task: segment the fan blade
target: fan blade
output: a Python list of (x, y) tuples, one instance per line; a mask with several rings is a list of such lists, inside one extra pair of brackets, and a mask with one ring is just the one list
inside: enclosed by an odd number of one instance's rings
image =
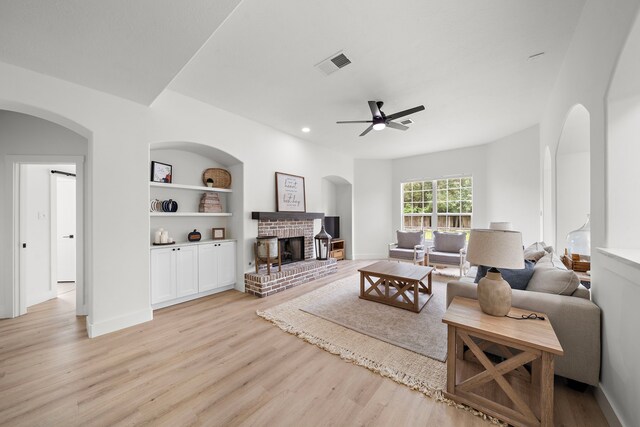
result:
[(386, 124), (388, 127), (396, 129), (405, 131), (406, 130), (410, 128), (401, 124), (389, 121), (387, 121)]
[(382, 114), (379, 109), (376, 101), (368, 101), (369, 106), (373, 117), (382, 117)]
[(385, 118), (388, 120), (394, 120), (401, 117), (412, 114), (419, 111), (425, 110), (425, 108), (423, 105), (416, 107), (406, 110), (389, 115)]
[(373, 129), (373, 125), (370, 125), (369, 127), (365, 129), (366, 130), (362, 132), (359, 136), (361, 137), (365, 135)]
[(353, 123), (373, 123), (372, 119), (367, 121), (339, 121), (335, 122), (338, 124)]

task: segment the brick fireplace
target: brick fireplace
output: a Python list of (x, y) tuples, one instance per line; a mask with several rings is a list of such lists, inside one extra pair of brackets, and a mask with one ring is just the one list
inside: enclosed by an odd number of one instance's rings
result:
[(284, 219), (280, 220), (274, 219), (263, 219), (258, 222), (258, 237), (271, 236), (275, 236), (279, 239), (302, 237), (304, 238), (304, 255), (303, 259), (308, 259), (313, 258), (314, 252), (314, 237), (313, 233), (314, 227), (314, 219)]
[(315, 260), (314, 255), (314, 220), (319, 219), (324, 220), (324, 213), (261, 212), (252, 212), (252, 219), (258, 220), (258, 237), (275, 236), (281, 240), (302, 237), (304, 249), (304, 260), (283, 266), (281, 272), (272, 267), (271, 274), (267, 274), (266, 267), (262, 267), (257, 274), (254, 272), (245, 274), (245, 292), (261, 297), (267, 296), (333, 273), (337, 272), (337, 263), (335, 259), (329, 259), (325, 261)]

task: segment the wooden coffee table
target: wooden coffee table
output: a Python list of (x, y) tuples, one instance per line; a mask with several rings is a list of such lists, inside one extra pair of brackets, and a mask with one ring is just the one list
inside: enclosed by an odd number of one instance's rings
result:
[(360, 298), (381, 303), (413, 311), (417, 313), (422, 309), (432, 296), (432, 275), (433, 268), (417, 265), (388, 261), (380, 261), (360, 269)]
[[(476, 300), (455, 296), (442, 320), (448, 327), (447, 386), (445, 396), (455, 401), (468, 405), (516, 426), (553, 426), (554, 383), (554, 355), (563, 355), (563, 350), (546, 315), (544, 320), (533, 319), (523, 320), (492, 316), (482, 312)], [(505, 359), (495, 365), (483, 351), (491, 346)], [(472, 373), (484, 368), (485, 370), (465, 378), (456, 365), (465, 365)], [(530, 314), (529, 310), (512, 308), (509, 315), (517, 317)], [(500, 403), (495, 399), (497, 387), (490, 387), (493, 380), (504, 393)], [(531, 373), (523, 366), (531, 361)], [(493, 396), (485, 395), (493, 390)]]

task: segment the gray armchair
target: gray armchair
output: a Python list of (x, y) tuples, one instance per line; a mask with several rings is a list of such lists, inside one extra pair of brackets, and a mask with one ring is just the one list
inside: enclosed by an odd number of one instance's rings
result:
[(390, 260), (406, 261), (424, 265), (425, 254), (424, 235), (422, 231), (411, 232), (397, 231), (397, 242), (389, 244), (389, 249), (388, 256)]
[(466, 261), (466, 237), (465, 233), (448, 233), (435, 231), (432, 245), (426, 248), (426, 265), (436, 267), (441, 265), (448, 266), (455, 266), (460, 268), (460, 277), (464, 276), (464, 269)]

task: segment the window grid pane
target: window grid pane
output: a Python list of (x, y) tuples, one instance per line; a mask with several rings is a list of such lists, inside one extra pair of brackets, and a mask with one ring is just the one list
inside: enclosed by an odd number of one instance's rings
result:
[[(467, 231), (471, 229), (473, 205), (472, 177), (463, 177), (435, 180), (415, 181), (402, 184), (403, 216), (402, 224), (404, 230), (410, 231), (425, 230), (425, 237), (430, 239), (434, 228), (443, 231)], [(435, 207), (435, 224), (432, 215)]]

